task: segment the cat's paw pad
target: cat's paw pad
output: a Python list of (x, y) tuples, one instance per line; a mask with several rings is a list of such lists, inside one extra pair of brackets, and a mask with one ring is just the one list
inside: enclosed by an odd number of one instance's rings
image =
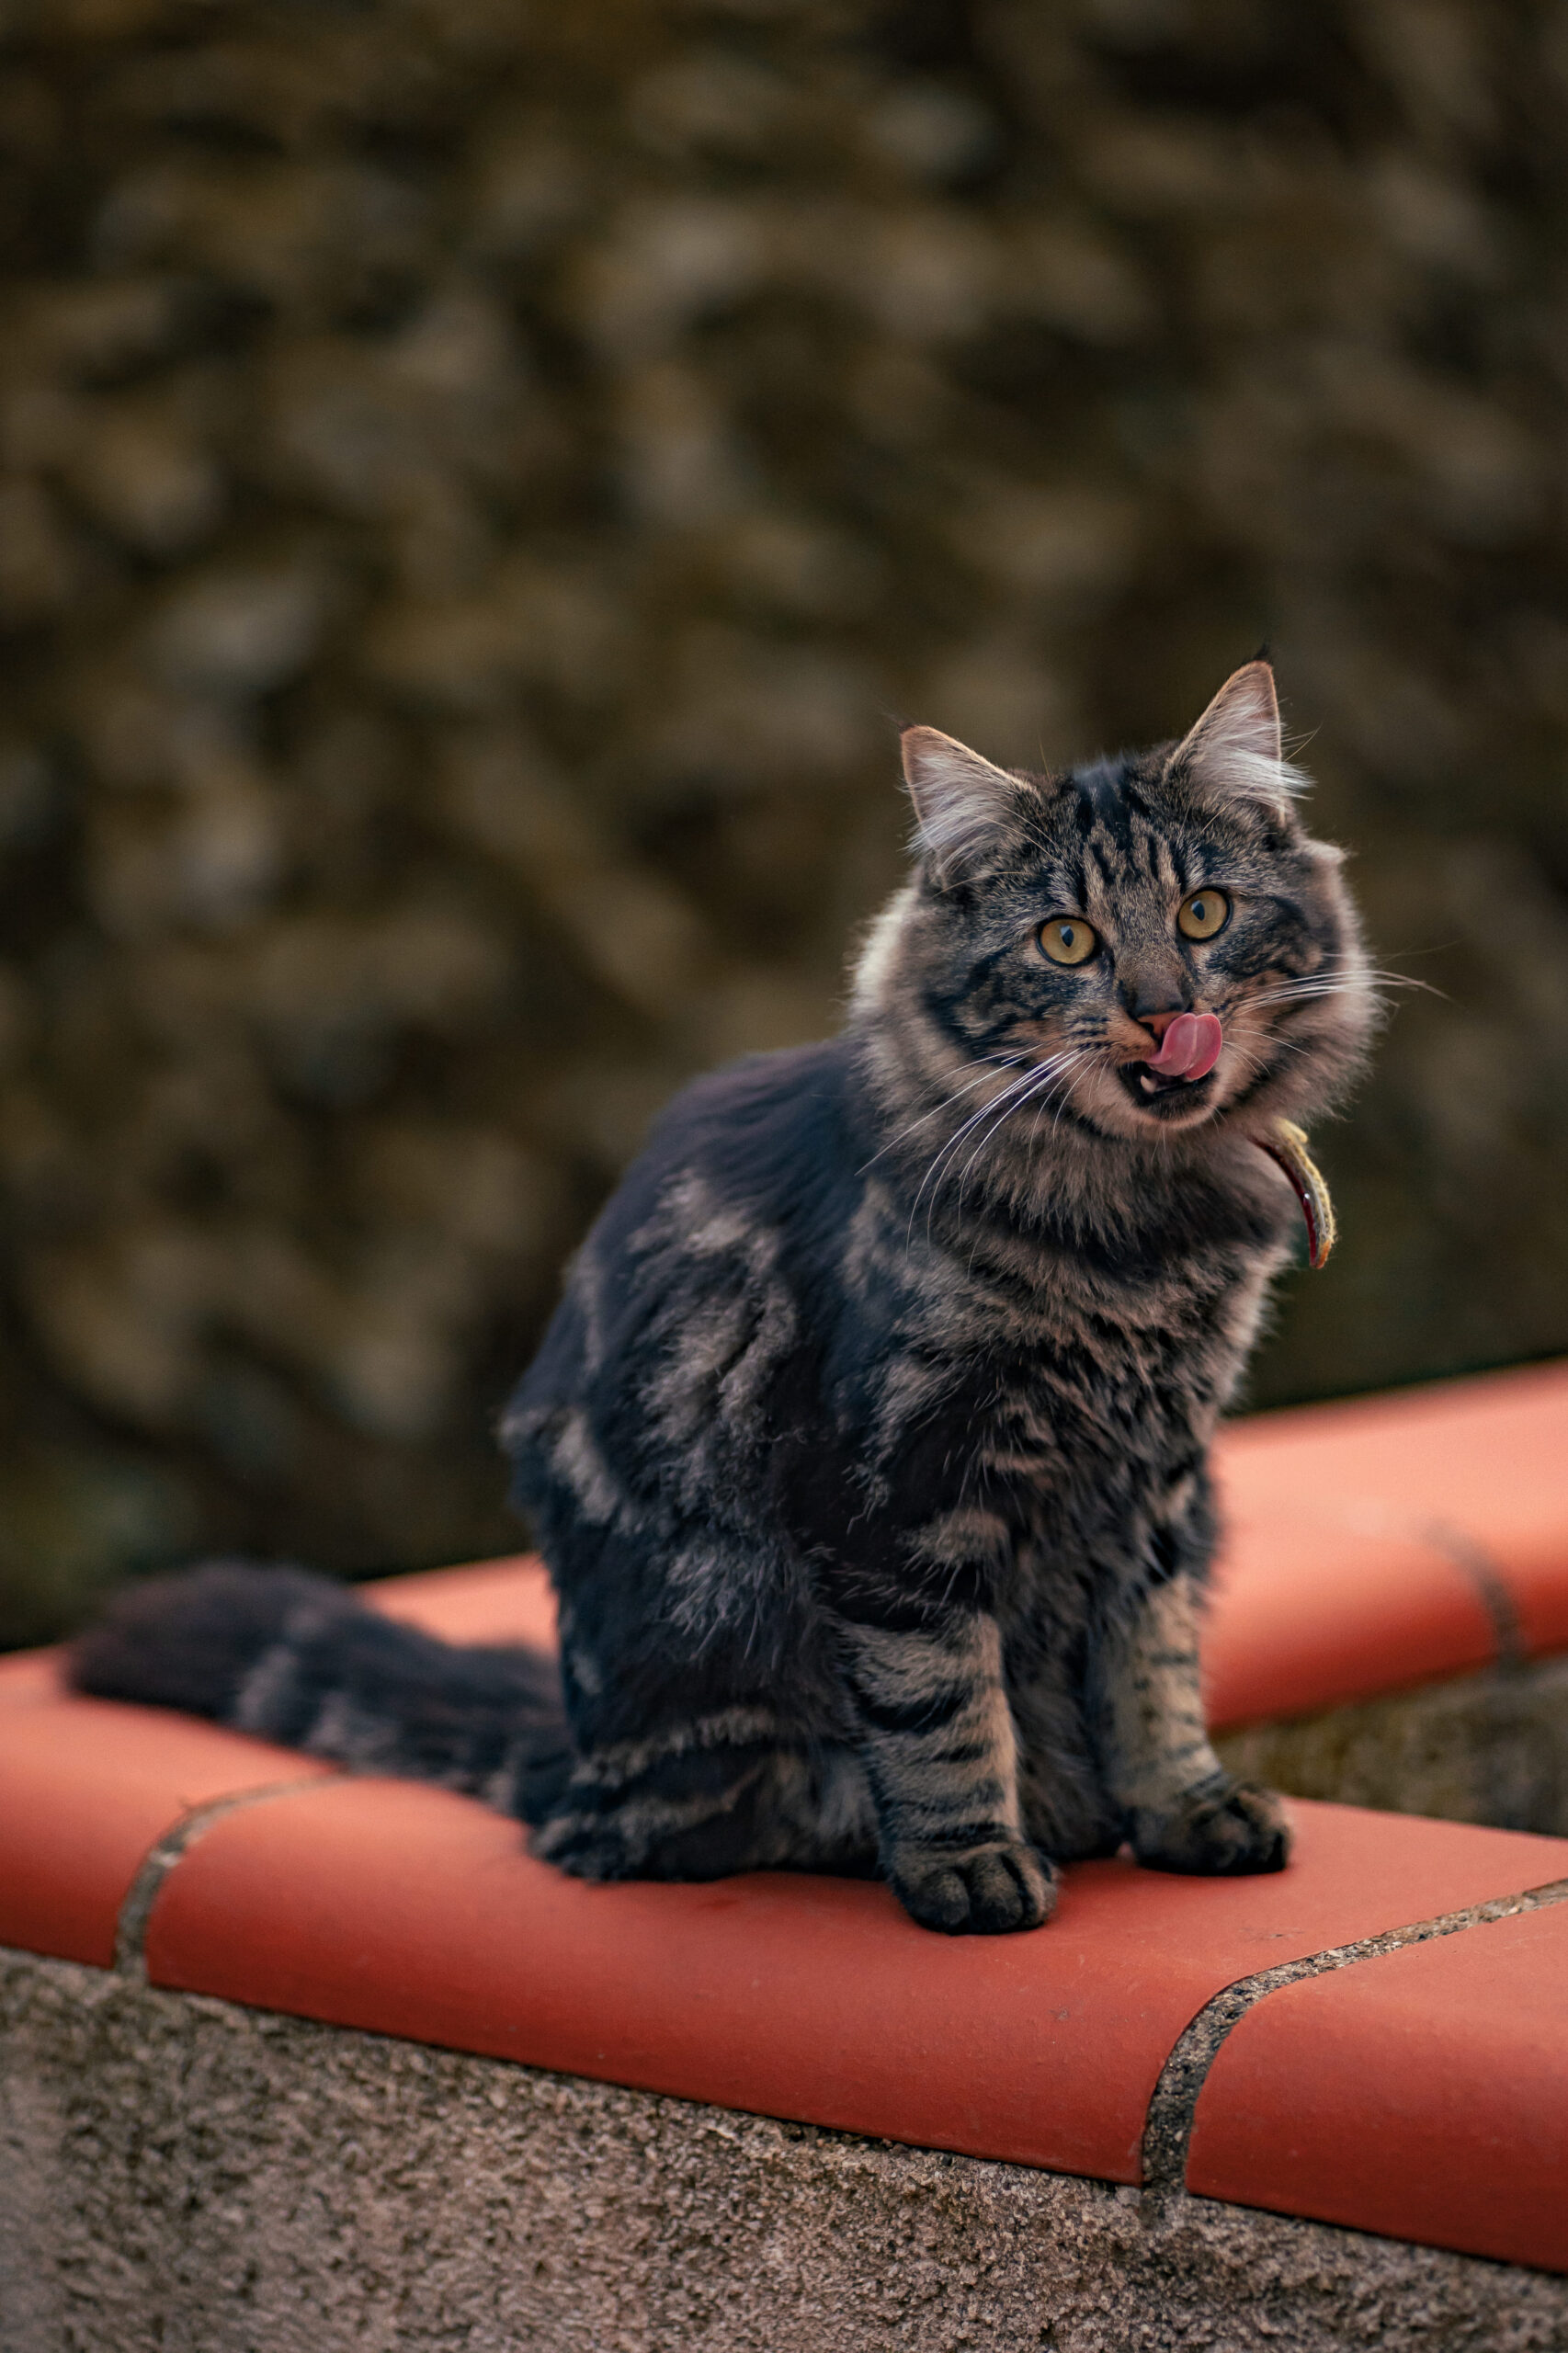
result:
[(1234, 1876), (1273, 1872), (1284, 1869), (1290, 1854), (1291, 1834), (1278, 1799), (1269, 1791), (1248, 1784), (1228, 1781), (1221, 1787), (1195, 1792), (1167, 1812), (1139, 1811), (1133, 1817), (1131, 1841), (1138, 1861), (1146, 1867), (1191, 1875)]
[(894, 1890), (911, 1916), (921, 1926), (948, 1934), (1002, 1934), (1039, 1927), (1050, 1916), (1056, 1900), (1056, 1878), (1051, 1864), (1036, 1849), (1020, 1840), (1007, 1840), (960, 1851), (933, 1848), (915, 1849), (900, 1856), (891, 1875)]

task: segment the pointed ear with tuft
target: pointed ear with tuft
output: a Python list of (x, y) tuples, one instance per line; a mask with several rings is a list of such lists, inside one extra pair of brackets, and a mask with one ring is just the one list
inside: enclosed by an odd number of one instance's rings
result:
[(1214, 803), (1243, 801), (1267, 807), (1283, 816), (1307, 780), (1283, 759), (1279, 716), (1272, 667), (1261, 657), (1241, 667), (1227, 680), (1194, 726), (1169, 755), (1164, 774), (1166, 781), (1186, 787), (1195, 797)]
[(902, 737), (903, 774), (917, 818), (916, 847), (929, 861), (935, 878), (944, 889), (982, 872), (1028, 835), (1030, 795), (1028, 787), (948, 735), (926, 726), (906, 729)]

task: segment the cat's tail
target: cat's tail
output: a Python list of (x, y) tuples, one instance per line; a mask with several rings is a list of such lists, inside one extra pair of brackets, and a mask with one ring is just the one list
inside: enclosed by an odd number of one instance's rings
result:
[(556, 1662), (530, 1648), (456, 1646), (366, 1608), (333, 1581), (295, 1569), (222, 1563), (131, 1586), (71, 1646), (69, 1682), (83, 1693), (182, 1710), (347, 1766), (468, 1790), (501, 1811), (532, 1820), (569, 1766), (570, 1746)]

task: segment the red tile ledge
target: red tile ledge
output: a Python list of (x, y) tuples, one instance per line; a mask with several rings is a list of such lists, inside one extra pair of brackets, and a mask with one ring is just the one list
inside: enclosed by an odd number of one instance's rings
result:
[[(196, 1808), (290, 1784), (292, 1790), (215, 1820), (170, 1866), (152, 1907), (146, 1955), (153, 1983), (744, 2109), (1121, 2181), (1136, 2181), (1148, 2098), (1182, 2029), (1222, 1987), (1286, 1961), (1568, 1876), (1568, 1842), (1298, 1804), (1299, 1859), (1284, 1877), (1227, 1883), (1164, 1879), (1114, 1861), (1071, 1872), (1057, 1922), (1039, 1936), (953, 1944), (915, 1929), (880, 1886), (763, 1876), (701, 1887), (584, 1888), (529, 1860), (515, 1826), (439, 1790), (339, 1778), (302, 1756), (180, 1718), (62, 1695), (50, 1654), (0, 1663), (0, 1941), (106, 1965), (118, 1916), (147, 1852)], [(1475, 1929), (1267, 1995), (1223, 2046), (1199, 2105), (1190, 2184), (1211, 2194), (1527, 2262), (1562, 2263), (1562, 2139), (1565, 1913)], [(1554, 1473), (1568, 1425), (1568, 1370), (1554, 1370), (1262, 1421), (1226, 1435), (1222, 1468), (1236, 1533), (1210, 1624), (1210, 1670), (1219, 1722), (1296, 1711), (1458, 1671), (1494, 1655), (1496, 1625), (1466, 1551), (1485, 1551), (1535, 1648), (1568, 1642), (1568, 1524)], [(458, 1641), (551, 1640), (553, 1602), (539, 1563), (517, 1558), (367, 1587), (375, 1604)]]
[(275, 1784), (333, 1777), (331, 1768), (294, 1753), (189, 1718), (62, 1693), (54, 1657), (40, 1654), (9, 1668), (0, 1688), (0, 1944), (106, 1967), (113, 1961), (119, 1915), (148, 1851), (193, 1809)]
[(0, 1657), (0, 1709), (61, 1698), (60, 1665), (62, 1653), (53, 1648), (9, 1654)]
[(1123, 2182), (1137, 2182), (1147, 2105), (1171, 2048), (1197, 2011), (1227, 1984), (1288, 1961), (1568, 1874), (1568, 1843), (1321, 1805), (1296, 1805), (1300, 1853), (1283, 1876), (1209, 1882), (1146, 1873), (1118, 1860), (1070, 1871), (1057, 1920), (1033, 1936), (950, 1941), (914, 1927), (881, 1885), (765, 1874), (701, 1886), (585, 1886), (528, 1858), (515, 1826), (443, 1791), (362, 1779), (228, 1814), (176, 1864), (152, 1908), (145, 1952), (153, 1984), (739, 2109)]
[(1188, 2188), (1200, 2194), (1514, 2262), (1568, 2271), (1568, 1904), (1559, 1904), (1377, 1957), (1273, 1992), (1243, 2018), (1216, 2057), (1198, 2103), (1187, 2172)]
[[(119, 1914), (148, 1853), (197, 1808), (312, 1779), (336, 1779), (335, 1768), (303, 1756), (195, 1719), (74, 1696), (62, 1688), (59, 1652), (40, 1651), (0, 1657), (0, 1944), (104, 1967), (113, 1962)], [(452, 1640), (554, 1642), (554, 1597), (537, 1561), (509, 1560), (390, 1580), (365, 1589), (367, 1597)]]
[(1215, 1461), (1231, 1537), (1219, 1569), (1209, 1654), (1212, 1717), (1218, 1727), (1326, 1707), (1466, 1671), (1496, 1656), (1502, 1633), (1528, 1656), (1568, 1647), (1568, 1364), (1557, 1363), (1249, 1419), (1221, 1432)]
[(1392, 1530), (1372, 1535), (1334, 1521), (1323, 1513), (1254, 1506), (1235, 1515), (1224, 1557), (1218, 1567), (1203, 1634), (1204, 1693), (1210, 1727), (1217, 1732), (1329, 1710), (1483, 1668), (1498, 1657), (1497, 1627), (1471, 1577), (1431, 1544)]
[(553, 1650), (557, 1641), (556, 1597), (538, 1555), (517, 1555), (458, 1567), (392, 1576), (358, 1586), (359, 1597), (393, 1618), (412, 1622), (443, 1639), (460, 1643), (519, 1643)]

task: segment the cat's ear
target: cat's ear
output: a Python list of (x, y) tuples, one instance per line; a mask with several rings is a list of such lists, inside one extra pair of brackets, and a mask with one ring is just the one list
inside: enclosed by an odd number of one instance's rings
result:
[(1279, 716), (1272, 667), (1260, 656), (1232, 675), (1166, 761), (1164, 778), (1212, 802), (1244, 801), (1266, 805), (1283, 814), (1306, 780), (1284, 760)]
[(1028, 832), (1029, 793), (1028, 787), (951, 737), (929, 727), (916, 726), (904, 731), (901, 740), (904, 778), (917, 818), (916, 847), (928, 858), (937, 880), (945, 887), (980, 872), (1022, 841)]

